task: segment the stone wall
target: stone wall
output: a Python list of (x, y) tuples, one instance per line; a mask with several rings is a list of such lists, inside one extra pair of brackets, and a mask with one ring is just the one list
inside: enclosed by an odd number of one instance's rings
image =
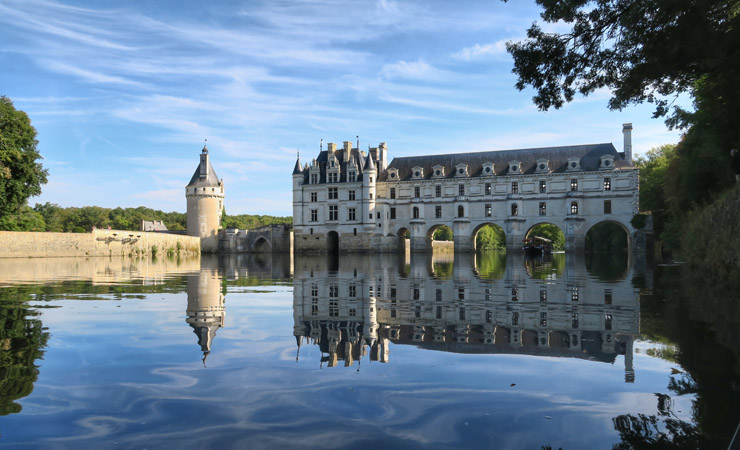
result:
[(144, 255), (155, 253), (162, 256), (171, 253), (178, 253), (182, 255), (194, 255), (200, 253), (200, 237), (162, 233), (116, 230), (93, 230), (92, 233), (15, 232), (0, 231), (0, 257), (46, 257), (79, 256)]

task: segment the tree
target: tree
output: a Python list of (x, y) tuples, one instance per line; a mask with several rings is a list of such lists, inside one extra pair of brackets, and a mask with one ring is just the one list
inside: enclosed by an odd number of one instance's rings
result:
[[(527, 30), (527, 40), (507, 43), (507, 50), (513, 57), (515, 66), (513, 70), (518, 76), (516, 87), (521, 90), (530, 85), (537, 91), (533, 100), (540, 110), (556, 109), (573, 100), (575, 94), (589, 95), (598, 89), (607, 88), (613, 94), (608, 104), (610, 109), (621, 109), (630, 104), (648, 102), (656, 104), (655, 117), (667, 115), (671, 105), (671, 99), (682, 93), (693, 92), (697, 82), (703, 80), (710, 85), (714, 95), (721, 97), (717, 114), (727, 117), (738, 117), (729, 114), (738, 110), (740, 91), (735, 88), (740, 72), (740, 55), (740, 15), (737, 0), (535, 0), (543, 8), (542, 19), (549, 23), (564, 22), (572, 27), (567, 33), (548, 33), (535, 23)], [(673, 109), (676, 114), (670, 125), (687, 126), (693, 119), (683, 111)]]
[(649, 150), (644, 156), (638, 156), (635, 160), (635, 164), (639, 169), (639, 176), (640, 186), (639, 196), (640, 210), (644, 211), (663, 210), (667, 208), (667, 202), (665, 194), (666, 176), (670, 163), (675, 155), (675, 145), (667, 144)]
[(37, 149), (36, 131), (25, 112), (16, 110), (12, 102), (8, 97), (0, 96), (0, 218), (8, 215), (17, 213), (21, 207), (25, 205), (28, 198), (41, 193), (41, 185), (46, 184), (48, 171), (42, 167), (41, 163), (36, 161), (42, 158)]

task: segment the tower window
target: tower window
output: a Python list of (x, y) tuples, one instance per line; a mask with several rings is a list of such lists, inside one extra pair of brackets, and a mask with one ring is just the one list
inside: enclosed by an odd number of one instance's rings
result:
[(547, 184), (545, 180), (540, 180), (539, 183), (539, 192), (542, 193), (546, 193), (547, 191)]
[(610, 191), (611, 189), (611, 179), (609, 178), (604, 178), (603, 183), (603, 190), (606, 191)]
[(577, 191), (578, 189), (578, 179), (571, 179), (571, 191)]
[(485, 183), (485, 195), (491, 195), (492, 193), (492, 187), (491, 183)]
[(396, 219), (396, 208), (390, 208), (390, 219)]
[(460, 196), (464, 196), (465, 194), (465, 185), (463, 184), (459, 184), (459, 194)]
[(512, 182), (511, 185), (511, 193), (514, 194), (518, 193), (518, 182)]
[(420, 188), (419, 186), (415, 186), (414, 189), (414, 196), (415, 198), (419, 198), (420, 196)]
[(437, 197), (441, 197), (441, 187), (440, 185), (436, 185), (435, 188), (435, 196)]

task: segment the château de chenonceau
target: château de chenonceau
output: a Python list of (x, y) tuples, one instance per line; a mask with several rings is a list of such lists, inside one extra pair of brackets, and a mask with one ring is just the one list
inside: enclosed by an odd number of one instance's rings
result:
[(638, 170), (632, 162), (631, 124), (623, 124), (624, 150), (619, 153), (611, 143), (529, 149), (447, 154), (395, 158), (389, 162), (389, 150), (385, 142), (364, 152), (347, 140), (340, 149), (332, 142), (308, 163), (302, 166), (299, 157), (293, 171), (293, 215), (294, 247), (296, 252), (393, 252), (408, 247), (413, 253), (432, 250), (434, 232), (441, 226), (448, 226), (454, 234), (454, 251), (459, 252), (475, 251), (476, 233), (485, 225), (497, 225), (505, 231), (507, 251), (520, 251), (523, 240), (534, 226), (544, 223), (554, 224), (564, 232), (566, 251), (582, 251), (585, 247), (586, 234), (593, 226), (606, 221), (616, 223), (626, 231), (631, 248), (635, 230), (629, 222), (638, 211)]

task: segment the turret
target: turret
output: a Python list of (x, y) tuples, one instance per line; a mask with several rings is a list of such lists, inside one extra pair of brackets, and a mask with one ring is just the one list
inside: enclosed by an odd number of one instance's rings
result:
[(371, 154), (368, 153), (363, 166), (363, 220), (365, 231), (375, 231), (375, 207), (376, 191), (377, 171), (372, 158)]
[(204, 145), (200, 157), (200, 162), (186, 188), (187, 210), (187, 233), (191, 236), (199, 236), (201, 240), (201, 252), (215, 252), (218, 248), (218, 232), (221, 226), (221, 219), (223, 211), (225, 194), (223, 180), (219, 180), (209, 160), (209, 151)]
[(301, 166), (299, 154), (298, 156), (292, 173), (293, 185), (293, 222), (294, 226), (299, 226), (303, 224), (302, 216), (303, 204), (303, 191), (302, 187), (305, 175), (304, 176), (304, 171)]

